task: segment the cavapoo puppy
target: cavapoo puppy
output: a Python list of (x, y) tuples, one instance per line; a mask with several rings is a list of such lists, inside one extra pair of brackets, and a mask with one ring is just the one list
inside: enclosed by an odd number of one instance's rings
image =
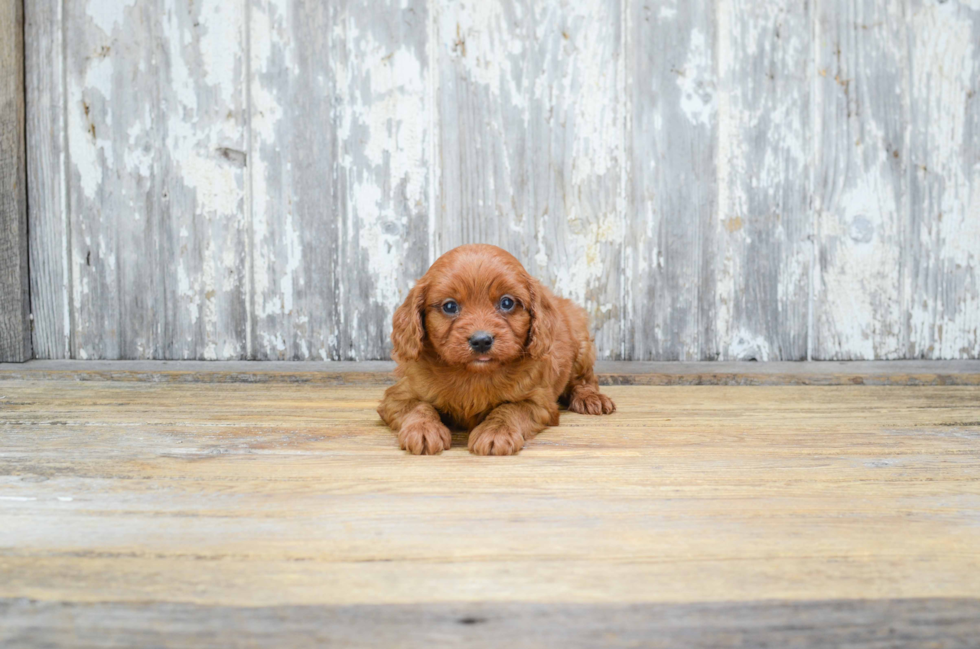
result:
[(616, 407), (609, 397), (600, 393), (594, 372), (595, 350), (589, 332), (586, 311), (568, 300), (556, 296), (528, 273), (516, 258), (498, 247), (487, 245), (465, 245), (451, 250), (436, 261), (414, 287), (394, 314), (392, 337), (398, 382), (387, 390), (377, 412), (396, 434), (402, 448), (414, 454), (437, 454), (451, 446), (450, 426), (470, 430), (468, 449), (478, 455), (506, 455), (518, 453), (526, 441), (545, 428), (559, 423), (558, 400), (574, 412), (595, 415), (612, 413)]

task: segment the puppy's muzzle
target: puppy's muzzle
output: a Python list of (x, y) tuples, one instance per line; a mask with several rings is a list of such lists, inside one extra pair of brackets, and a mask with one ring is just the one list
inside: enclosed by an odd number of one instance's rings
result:
[(490, 350), (493, 344), (494, 340), (493, 336), (484, 331), (476, 331), (469, 339), (469, 345), (474, 352), (479, 353), (484, 353)]

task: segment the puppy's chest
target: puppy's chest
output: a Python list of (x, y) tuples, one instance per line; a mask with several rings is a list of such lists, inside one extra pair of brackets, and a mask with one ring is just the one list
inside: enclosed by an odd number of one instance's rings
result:
[(506, 382), (496, 382), (478, 377), (440, 381), (432, 397), (432, 404), (441, 413), (448, 416), (453, 422), (463, 427), (472, 428), (478, 424), (496, 407), (503, 403), (519, 401), (527, 397), (526, 390)]

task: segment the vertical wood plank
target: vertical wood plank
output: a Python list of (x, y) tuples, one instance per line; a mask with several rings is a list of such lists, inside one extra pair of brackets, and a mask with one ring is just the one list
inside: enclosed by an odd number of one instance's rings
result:
[(251, 131), (250, 170), (253, 269), (251, 273), (251, 314), (253, 329), (249, 357), (259, 359), (338, 359), (343, 310), (339, 271), (342, 199), (338, 194), (338, 157), (335, 116), (337, 100), (337, 48), (342, 46), (344, 31), (337, 3), (310, 3), (299, 0), (250, 0), (249, 32)]
[(597, 0), (577, 3), (488, 1), (471, 4), (446, 0), (438, 4), (440, 192), (434, 236), (435, 256), (463, 243), (480, 242), (497, 244), (515, 254), (531, 272), (590, 311), (600, 357), (619, 357), (622, 351), (622, 251), (625, 213), (622, 9), (620, 0)]
[(166, 18), (162, 33), (167, 46), (169, 83), (163, 96), (166, 114), (164, 179), (162, 198), (168, 210), (161, 222), (162, 250), (172, 270), (164, 275), (166, 356), (172, 358), (237, 359), (246, 357), (246, 285), (248, 220), (246, 212), (247, 122), (245, 0), (165, 0), (162, 13)]
[(905, 307), (909, 319), (906, 357), (954, 359), (980, 358), (980, 95), (980, 3), (912, 0), (910, 21), (911, 109), (910, 152), (910, 217), (907, 244)]
[(811, 43), (808, 4), (790, 0), (761, 3), (741, 0), (724, 0), (718, 4), (719, 84), (718, 211), (703, 230), (704, 266), (701, 358), (706, 359), (774, 361), (806, 359), (811, 255), (808, 173), (810, 130)]
[(535, 223), (536, 263), (538, 277), (588, 310), (599, 358), (623, 358), (622, 330), (624, 277), (622, 252), (626, 220), (625, 71), (623, 47), (623, 3), (619, 0), (584, 0), (571, 3), (557, 1), (533, 2), (530, 81), (528, 88), (530, 154), (526, 174), (532, 188), (531, 201)]
[[(637, 360), (698, 360), (700, 356), (702, 291), (713, 298), (712, 285), (703, 286), (702, 269), (711, 262), (702, 258), (703, 231), (713, 223), (716, 206), (716, 162), (717, 114), (716, 31), (714, 3), (706, 0), (687, 2), (659, 2), (635, 0), (631, 20), (633, 32), (632, 146), (632, 206), (628, 244), (631, 250), (630, 280), (632, 284), (631, 335), (628, 357)], [(710, 333), (714, 328), (708, 323), (704, 325)], [(704, 315), (709, 321), (714, 309)]]
[(343, 60), (337, 71), (340, 98), (339, 137), (343, 143), (339, 166), (345, 198), (340, 277), (344, 290), (343, 335), (337, 355), (352, 360), (389, 358), (392, 314), (404, 299), (415, 279), (423, 274), (428, 265), (430, 186), (433, 111), (429, 73), (429, 13), (426, 0), (347, 0)]
[(439, 152), (438, 203), (433, 231), (433, 259), (453, 248), (466, 243), (489, 243), (505, 248), (524, 262), (529, 271), (537, 269), (533, 258), (535, 225), (530, 202), (530, 180), (528, 176), (529, 136), (528, 98), (531, 82), (528, 59), (532, 57), (530, 8), (524, 2), (504, 0), (465, 2), (457, 0), (435, 0), (438, 79)]
[[(155, 329), (153, 305), (163, 302), (157, 283), (160, 262), (152, 220), (157, 217), (162, 196), (154, 187), (156, 151), (150, 135), (142, 169), (124, 175), (116, 172), (115, 151), (130, 147), (127, 140), (121, 148), (114, 144), (121, 136), (113, 131), (113, 119), (138, 119), (151, 112), (160, 121), (154, 106), (160, 105), (156, 84), (150, 83), (156, 71), (152, 65), (154, 42), (152, 29), (159, 17), (141, 20), (144, 7), (121, 4), (117, 14), (103, 12), (104, 3), (64, 3), (64, 40), (66, 51), (66, 126), (69, 154), (69, 177), (70, 251), (74, 329), (72, 355), (76, 358), (126, 358), (135, 351), (142, 357), (160, 358), (163, 332)], [(134, 287), (134, 262), (138, 259), (141, 265), (138, 279), (142, 309), (137, 311), (130, 293)], [(137, 208), (130, 208), (139, 194), (145, 198)], [(125, 340), (130, 334), (136, 338), (134, 346)], [(140, 353), (150, 346), (149, 354)], [(140, 91), (133, 92), (135, 82)]]
[(0, 362), (22, 362), (31, 358), (30, 303), (29, 296), (27, 219), (24, 78), (24, 17), (22, 0), (0, 0)]
[(244, 215), (245, 121), (243, 4), (208, 0), (131, 0), (115, 3), (92, 1), (66, 4), (67, 105), (74, 325), (73, 356), (80, 358), (179, 358), (230, 359), (244, 357), (245, 327), (244, 271), (246, 223)]
[(428, 13), (424, 0), (403, 3), (350, 0), (311, 8), (308, 3), (283, 1), (253, 2), (251, 19), (252, 105), (252, 146), (255, 153), (252, 213), (255, 225), (254, 318), (253, 356), (262, 359), (372, 359), (388, 357), (391, 315), (407, 293), (413, 279), (424, 273), (428, 258), (430, 107), (428, 80)]
[(71, 357), (71, 320), (70, 303), (71, 287), (68, 232), (66, 158), (63, 30), (62, 1), (58, 0), (35, 0), (25, 3), (25, 45), (28, 187), (31, 297), (34, 357), (45, 359), (61, 359)]
[(902, 288), (904, 233), (908, 202), (907, 162), (908, 156), (908, 56), (905, 1), (901, 0), (818, 0), (816, 6), (816, 97), (814, 205), (818, 248), (814, 294), (814, 360), (896, 359), (904, 356), (904, 324)]

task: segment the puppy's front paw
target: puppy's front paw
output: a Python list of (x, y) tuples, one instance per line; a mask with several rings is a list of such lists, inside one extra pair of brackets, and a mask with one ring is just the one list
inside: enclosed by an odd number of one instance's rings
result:
[(569, 403), (568, 409), (573, 412), (591, 415), (611, 414), (616, 408), (614, 402), (607, 396), (593, 389), (589, 390), (580, 390), (575, 393)]
[(413, 421), (403, 425), (398, 434), (398, 439), (401, 448), (415, 455), (426, 454), (438, 454), (451, 447), (451, 434), (448, 428), (441, 423), (424, 421)]
[(525, 439), (519, 431), (499, 423), (486, 421), (471, 431), (468, 441), (468, 447), (471, 452), (478, 455), (512, 455), (518, 453), (523, 447)]

